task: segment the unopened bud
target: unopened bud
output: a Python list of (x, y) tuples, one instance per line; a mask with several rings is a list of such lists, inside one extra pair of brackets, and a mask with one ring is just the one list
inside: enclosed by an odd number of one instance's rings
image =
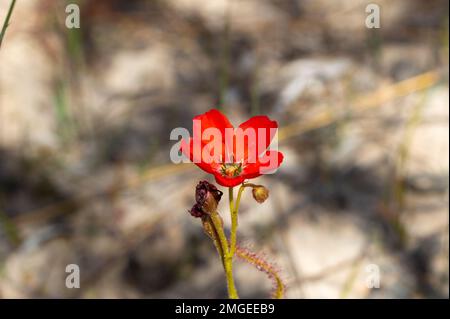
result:
[(269, 190), (265, 187), (261, 185), (256, 185), (252, 187), (252, 194), (254, 199), (259, 203), (263, 203), (269, 196)]

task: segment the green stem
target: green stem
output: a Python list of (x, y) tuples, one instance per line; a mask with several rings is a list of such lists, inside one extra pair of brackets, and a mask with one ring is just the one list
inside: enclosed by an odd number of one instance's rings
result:
[(229, 204), (230, 208), (231, 224), (230, 242), (230, 246), (229, 248), (231, 256), (234, 256), (236, 242), (237, 224), (237, 217), (235, 213), (234, 206), (234, 189), (233, 187), (229, 187)]
[(234, 202), (233, 197), (233, 187), (229, 188), (230, 207), (231, 223), (230, 248), (230, 253), (233, 257), (236, 251), (237, 234), (238, 218), (238, 214), (240, 203), (241, 197), (243, 192), (246, 187), (250, 187), (257, 186), (257, 185), (249, 183), (242, 183), (239, 189), (237, 197), (236, 202)]
[(237, 236), (238, 218), (238, 214), (239, 206), (242, 194), (246, 186), (245, 184), (242, 184), (239, 189), (237, 197), (236, 202), (233, 201), (233, 189), (232, 187), (228, 188), (230, 189), (229, 194), (230, 192), (230, 206), (231, 224), (230, 247), (230, 256), (234, 256), (236, 249)]
[(223, 229), (222, 222), (217, 212), (212, 213), (210, 217), (217, 234), (219, 244), (223, 253), (222, 259), (227, 279), (229, 297), (233, 299), (238, 298), (237, 292), (234, 283), (232, 268), (233, 257), (236, 251), (238, 218), (238, 212), (241, 198), (245, 187), (251, 187), (255, 184), (242, 184), (240, 187), (237, 195), (236, 202), (234, 202), (234, 188), (229, 186), (229, 203), (231, 219), (231, 232), (229, 245)]
[(229, 251), (228, 244), (223, 228), (222, 222), (217, 212), (215, 212), (210, 214), (211, 220), (217, 233), (218, 237), (223, 253), (222, 259), (225, 271), (227, 281), (228, 293), (230, 299), (237, 299), (239, 298), (235, 287), (232, 269), (232, 256)]
[(234, 207), (233, 209), (234, 203), (234, 196), (233, 192), (234, 188), (233, 187), (229, 187), (229, 198), (230, 212), (233, 211)]

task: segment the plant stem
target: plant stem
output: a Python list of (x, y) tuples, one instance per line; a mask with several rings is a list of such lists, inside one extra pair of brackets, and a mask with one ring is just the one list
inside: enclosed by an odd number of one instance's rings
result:
[(15, 5), (16, 0), (12, 0), (5, 20), (0, 34), (0, 49), (1, 47), (4, 36), (6, 32), (7, 27), (9, 26), (9, 22)]
[[(218, 218), (218, 214), (211, 214), (211, 218), (217, 230), (219, 238), (222, 243), (227, 246), (223, 248), (224, 252), (224, 265), (227, 277), (230, 298), (233, 298), (230, 292), (230, 284), (233, 289), (235, 289), (233, 280), (232, 267), (233, 258), (236, 251), (237, 236), (238, 218), (238, 213), (241, 197), (245, 187), (253, 185), (254, 184), (244, 184), (244, 183), (240, 186), (235, 203), (234, 198), (234, 188), (229, 186), (229, 201), (231, 220), (231, 231), (230, 238), (229, 247), (228, 247), (226, 238), (222, 227), (217, 227), (221, 225), (220, 221)], [(216, 222), (215, 219), (218, 219)], [(237, 292), (236, 297), (237, 299)]]
[(237, 299), (238, 295), (234, 283), (232, 268), (233, 257), (236, 251), (238, 216), (238, 210), (242, 194), (245, 188), (253, 186), (253, 184), (244, 184), (243, 182), (239, 189), (236, 201), (234, 203), (234, 188), (229, 186), (229, 201), (231, 220), (231, 231), (229, 244), (224, 232), (222, 222), (217, 212), (211, 213), (210, 216), (211, 220), (218, 238), (217, 239), (220, 246), (219, 253), (222, 251), (222, 260), (226, 275), (228, 288), (228, 294), (231, 299)]
[(231, 224), (230, 247), (230, 256), (234, 256), (236, 249), (237, 236), (238, 218), (238, 213), (240, 201), (242, 194), (242, 193), (246, 186), (246, 184), (242, 184), (239, 189), (237, 197), (236, 202), (233, 201), (233, 188), (231, 187), (229, 188), (230, 198), (230, 206)]
[(223, 253), (222, 259), (226, 276), (227, 281), (228, 293), (230, 299), (237, 299), (239, 298), (235, 287), (232, 269), (232, 256), (228, 248), (228, 242), (225, 235), (223, 228), (222, 222), (217, 212), (215, 212), (210, 214), (211, 220), (217, 233), (219, 242), (221, 246)]
[(231, 256), (234, 256), (235, 247), (236, 243), (237, 223), (237, 217), (235, 213), (234, 206), (234, 189), (233, 187), (229, 187), (229, 202), (230, 210), (231, 224), (230, 245), (229, 249), (230, 251)]
[(234, 203), (234, 196), (233, 192), (234, 188), (233, 187), (229, 187), (229, 198), (230, 212), (233, 211), (234, 207), (233, 209)]

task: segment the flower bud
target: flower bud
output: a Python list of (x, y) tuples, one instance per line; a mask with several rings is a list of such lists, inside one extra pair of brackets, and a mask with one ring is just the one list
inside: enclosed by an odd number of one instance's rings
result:
[(254, 199), (259, 203), (263, 203), (269, 196), (269, 190), (265, 187), (261, 185), (256, 185), (252, 187), (252, 194)]
[(195, 200), (196, 198), (196, 205), (202, 209), (205, 214), (208, 214), (216, 211), (219, 202), (221, 198), (223, 193), (219, 190), (212, 184), (206, 181), (200, 181), (196, 187)]

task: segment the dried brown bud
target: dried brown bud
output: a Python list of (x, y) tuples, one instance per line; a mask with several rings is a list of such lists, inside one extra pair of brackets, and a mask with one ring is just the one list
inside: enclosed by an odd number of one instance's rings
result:
[(199, 218), (199, 217), (203, 217), (205, 214), (199, 205), (196, 203), (188, 212), (194, 217)]
[(196, 187), (195, 200), (196, 198), (196, 205), (206, 214), (208, 214), (216, 211), (219, 202), (223, 194), (220, 190), (219, 190), (212, 184), (206, 181), (200, 181)]
[(261, 185), (256, 185), (252, 187), (252, 194), (254, 199), (259, 203), (263, 203), (269, 196), (269, 190), (265, 187)]

